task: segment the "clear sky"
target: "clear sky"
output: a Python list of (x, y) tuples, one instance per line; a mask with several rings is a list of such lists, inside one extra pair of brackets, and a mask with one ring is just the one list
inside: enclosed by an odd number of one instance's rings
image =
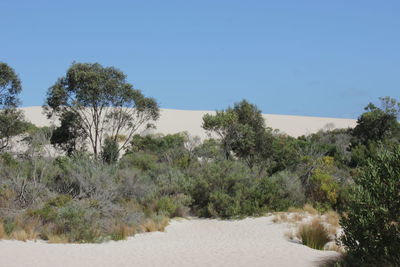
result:
[(62, 1), (46, 0), (0, 0), (0, 61), (6, 62), (16, 70), (23, 82), (22, 106), (42, 105), (48, 88), (64, 74), (73, 61), (84, 62), (98, 62), (105, 66), (115, 66), (128, 75), (128, 81), (147, 96), (155, 97), (163, 108), (210, 110), (222, 109), (244, 98), (257, 105), (264, 113), (356, 118), (370, 101), (376, 102), (379, 96), (390, 96), (400, 100), (400, 0), (257, 0), (188, 0), (170, 1), (74, 0)]

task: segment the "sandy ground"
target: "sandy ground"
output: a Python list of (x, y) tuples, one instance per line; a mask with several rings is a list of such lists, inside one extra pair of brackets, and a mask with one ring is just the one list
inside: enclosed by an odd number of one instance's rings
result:
[[(280, 131), (294, 137), (317, 132), (318, 130), (325, 129), (343, 128), (354, 127), (356, 124), (356, 120), (352, 119), (327, 118), (319, 117), (296, 116), (282, 115), (263, 114), (267, 126)], [(161, 109), (161, 115), (159, 120), (155, 123), (156, 127), (155, 133), (170, 134), (186, 131), (193, 136), (198, 136), (204, 140), (207, 136), (206, 132), (201, 128), (203, 115), (208, 113), (215, 114), (215, 111), (195, 111), (185, 110)], [(42, 107), (38, 106), (30, 107), (21, 108), (24, 112), (27, 119), (38, 126), (49, 126), (52, 121), (48, 120), (42, 112)]]
[(164, 233), (159, 232), (142, 234), (138, 234), (126, 241), (110, 242), (99, 244), (48, 244), (42, 241), (33, 242), (7, 241), (0, 241), (0, 267), (52, 267), (56, 266), (63, 267), (92, 267), (155, 266), (277, 266), (318, 266), (318, 262), (327, 257), (336, 256), (336, 252), (314, 250), (305, 246), (289, 241), (284, 237), (284, 233), (287, 229), (285, 225), (272, 223), (271, 217), (249, 218), (237, 221), (225, 221), (201, 219), (181, 220), (173, 220)]

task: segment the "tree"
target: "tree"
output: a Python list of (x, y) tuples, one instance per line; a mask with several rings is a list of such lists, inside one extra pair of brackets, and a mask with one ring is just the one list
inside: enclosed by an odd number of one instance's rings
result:
[(22, 90), (21, 82), (18, 76), (13, 69), (6, 64), (7, 63), (0, 62), (0, 109), (4, 109), (9, 108), (16, 107), (19, 103), (18, 95)]
[(203, 115), (203, 121), (202, 128), (209, 132), (209, 133), (213, 132), (220, 138), (225, 156), (226, 159), (229, 159), (232, 148), (232, 143), (235, 138), (236, 129), (238, 122), (237, 114), (233, 112), (233, 110), (228, 108), (226, 111), (217, 111), (215, 115), (207, 114)]
[(361, 173), (355, 179), (355, 187), (353, 191), (348, 205), (347, 216), (342, 217), (341, 224), (343, 226), (344, 234), (341, 240), (348, 250), (348, 256), (355, 266), (400, 266), (400, 190), (400, 145), (396, 145), (389, 150), (381, 146), (381, 149), (376, 157), (368, 160), (368, 164), (362, 168)]
[(352, 137), (350, 146), (351, 152), (351, 157), (350, 166), (357, 167), (355, 166), (365, 165), (367, 159), (376, 155), (376, 149), (380, 143), (388, 147), (394, 144), (398, 144), (400, 139), (400, 126), (398, 119), (400, 112), (400, 104), (396, 100), (389, 97), (380, 98), (381, 104), (380, 108), (371, 103), (368, 104), (365, 108), (366, 111), (358, 118), (356, 126), (351, 133)]
[(255, 164), (259, 164), (269, 159), (272, 155), (272, 146), (273, 138), (271, 129), (266, 127), (264, 119), (260, 110), (254, 105), (243, 99), (241, 102), (235, 104), (233, 110), (237, 115), (239, 125), (237, 128), (238, 132), (232, 146), (233, 150), (237, 156), (244, 159), (251, 169)]
[(396, 100), (389, 97), (380, 98), (381, 104), (381, 108), (379, 108), (372, 103), (369, 103), (365, 108), (366, 112), (365, 112), (359, 117), (357, 121), (357, 125), (354, 129), (352, 133), (353, 138), (352, 143), (352, 147), (359, 145), (367, 145), (370, 141), (374, 142), (381, 141), (388, 138), (399, 137), (400, 135), (400, 126), (397, 120), (400, 112), (400, 104)]
[(78, 119), (73, 112), (65, 112), (60, 116), (61, 125), (54, 130), (51, 139), (51, 145), (58, 146), (66, 152), (69, 156), (73, 154), (74, 151), (79, 150), (84, 150), (85, 146), (84, 141), (86, 137), (85, 131), (81, 128)]
[(31, 124), (24, 121), (24, 117), (22, 111), (17, 110), (13, 108), (2, 110), (0, 112), (0, 151), (1, 151), (8, 147), (12, 138), (13, 137), (18, 135), (22, 133), (29, 128)]
[(22, 112), (15, 109), (19, 103), (18, 95), (22, 89), (20, 80), (18, 76), (13, 69), (6, 64), (7, 63), (0, 62), (0, 151), (6, 148), (9, 144), (11, 138), (23, 132), (29, 125), (23, 121), (23, 116)]
[(271, 129), (266, 128), (264, 118), (263, 118), (260, 110), (254, 105), (243, 99), (241, 102), (235, 104), (233, 108), (228, 108), (227, 110), (217, 111), (215, 115), (206, 114), (203, 118), (203, 123), (202, 127), (209, 132), (216, 133), (221, 140), (226, 157), (228, 159), (231, 152), (232, 152), (238, 157), (244, 160), (251, 169), (252, 167), (259, 163), (264, 162), (270, 158), (272, 154), (272, 136)]
[(68, 127), (80, 128), (88, 142), (95, 156), (99, 155), (100, 149), (103, 145), (103, 140), (106, 135), (116, 141), (121, 133), (125, 134), (127, 138), (118, 149), (118, 152), (125, 148), (131, 138), (140, 127), (145, 126), (150, 127), (149, 121), (157, 120), (159, 116), (159, 110), (157, 102), (152, 98), (148, 98), (126, 81), (126, 75), (119, 70), (113, 67), (104, 67), (97, 63), (73, 63), (71, 67), (67, 70), (66, 75), (58, 80), (48, 91), (44, 109), (48, 117), (56, 115), (64, 119), (67, 113), (73, 114), (77, 122)]

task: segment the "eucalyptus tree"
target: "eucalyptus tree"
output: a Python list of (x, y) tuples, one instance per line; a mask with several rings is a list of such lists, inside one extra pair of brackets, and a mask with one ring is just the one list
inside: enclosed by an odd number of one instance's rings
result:
[(222, 144), (222, 146), (227, 160), (230, 156), (231, 152), (236, 156), (244, 160), (251, 169), (257, 164), (265, 165), (265, 163), (272, 157), (272, 146), (273, 136), (270, 128), (266, 127), (264, 119), (260, 110), (254, 105), (243, 99), (241, 102), (235, 104), (233, 108), (230, 107), (225, 110), (217, 111), (215, 115), (207, 114), (203, 116), (203, 129), (218, 136)]
[(127, 82), (125, 74), (119, 70), (113, 67), (104, 67), (97, 63), (73, 63), (67, 71), (65, 76), (58, 79), (54, 85), (49, 88), (44, 106), (44, 110), (49, 118), (55, 115), (62, 119), (67, 117), (70, 121), (72, 116), (75, 123), (65, 123), (69, 128), (69, 132), (77, 133), (77, 127), (81, 132), (80, 137), (88, 141), (88, 143), (96, 157), (100, 154), (104, 139), (109, 138), (117, 142), (118, 138), (121, 134), (126, 135), (125, 139), (119, 147), (118, 152), (126, 147), (134, 134), (138, 131), (140, 127), (152, 127), (151, 122), (157, 120), (159, 116), (159, 108), (156, 99), (145, 97), (140, 90), (134, 89), (132, 85)]
[(395, 99), (388, 97), (383, 97), (385, 98), (380, 98), (381, 104), (380, 108), (376, 106), (372, 103), (369, 103), (365, 108), (365, 112), (359, 117), (357, 121), (357, 125), (354, 129), (352, 133), (353, 137), (352, 144), (353, 147), (360, 144), (365, 145), (372, 141), (373, 142), (382, 141), (388, 138), (398, 138), (400, 135), (400, 125), (398, 121), (399, 116), (400, 112), (400, 104)]
[(19, 78), (14, 69), (4, 62), (0, 62), (0, 109), (4, 109), (17, 107), (19, 103), (18, 95), (22, 90), (21, 82)]
[(21, 82), (19, 78), (14, 69), (4, 62), (0, 62), (0, 151), (6, 148), (9, 144), (11, 138), (23, 132), (24, 128), (27, 126), (23, 119), (23, 115), (21, 111), (15, 110), (19, 103), (18, 95), (22, 90)]

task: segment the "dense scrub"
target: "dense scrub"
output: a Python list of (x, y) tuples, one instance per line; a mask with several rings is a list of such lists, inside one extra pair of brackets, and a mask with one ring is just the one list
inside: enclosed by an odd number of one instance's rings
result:
[[(97, 242), (123, 239), (138, 232), (163, 230), (171, 217), (193, 215), (205, 217), (232, 218), (261, 215), (269, 211), (280, 211), (310, 203), (321, 211), (336, 210), (343, 214), (344, 236), (342, 240), (348, 251), (348, 257), (360, 260), (362, 264), (381, 261), (389, 266), (398, 264), (399, 236), (399, 152), (400, 128), (399, 122), (400, 104), (388, 97), (381, 99), (381, 108), (369, 103), (354, 129), (322, 130), (311, 135), (294, 138), (267, 127), (260, 111), (256, 106), (244, 100), (225, 110), (203, 116), (203, 127), (213, 138), (201, 141), (184, 133), (169, 135), (137, 135), (140, 126), (152, 127), (151, 122), (160, 116), (156, 99), (146, 97), (126, 81), (126, 76), (120, 70), (95, 64), (74, 63), (63, 78), (59, 79), (49, 90), (44, 109), (49, 117), (56, 114), (60, 120), (60, 126), (38, 128), (24, 121), (22, 113), (17, 110), (20, 81), (12, 68), (0, 63), (0, 87), (5, 94), (0, 95), (0, 237), (24, 240), (40, 238), (55, 242)], [(315, 234), (311, 230), (304, 228), (303, 239), (314, 247), (321, 248), (320, 241), (306, 238)], [(24, 150), (14, 149), (17, 141)], [(94, 82), (87, 77), (97, 77)]]

